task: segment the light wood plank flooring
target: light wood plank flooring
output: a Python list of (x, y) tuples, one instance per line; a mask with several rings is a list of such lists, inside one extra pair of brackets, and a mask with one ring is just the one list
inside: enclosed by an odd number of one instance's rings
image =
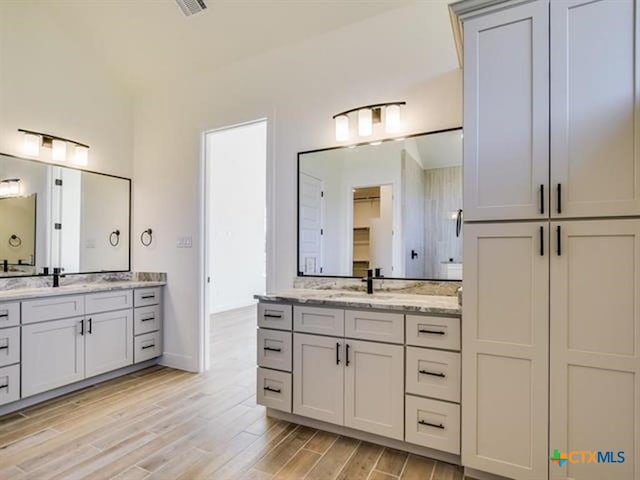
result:
[(212, 334), (212, 369), (205, 374), (195, 375), (158, 366), (104, 383), (0, 418), (0, 479), (22, 480), (67, 479), (186, 479), (349, 479), (390, 480), (400, 478), (410, 480), (457, 480), (463, 478), (459, 468), (443, 463), (266, 417), (264, 408), (255, 404), (255, 374), (256, 350), (255, 307), (213, 316)]

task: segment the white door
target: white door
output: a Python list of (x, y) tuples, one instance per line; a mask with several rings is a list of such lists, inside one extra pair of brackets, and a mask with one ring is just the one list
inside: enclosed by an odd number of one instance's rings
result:
[(322, 217), (323, 211), (322, 207), (323, 203), (323, 188), (321, 180), (304, 173), (300, 173), (299, 182), (300, 182), (299, 203), (299, 268), (302, 273), (310, 275), (322, 273), (322, 241), (323, 233)]
[(548, 216), (548, 202), (549, 156), (548, 152), (549, 118), (549, 62), (548, 1), (539, 0), (468, 20), (464, 24), (464, 207), (465, 220), (522, 219), (536, 219)]
[[(574, 456), (561, 468), (556, 462), (550, 465), (551, 478), (555, 480), (627, 480), (640, 478), (640, 220), (615, 220), (561, 222), (552, 224), (551, 291), (551, 317), (550, 448), (565, 454), (574, 451), (593, 451), (612, 452), (610, 459), (620, 462), (619, 452), (623, 452), (624, 463), (582, 463), (579, 456)], [(558, 232), (561, 246), (558, 250)]]
[(22, 327), (22, 396), (25, 397), (66, 385), (83, 379), (85, 374), (84, 361), (85, 356), (83, 318), (73, 318), (26, 325)]
[(344, 339), (294, 333), (293, 372), (294, 385), (293, 390), (293, 413), (340, 425), (344, 422), (343, 412), (344, 376), (343, 362), (344, 358)]
[(640, 91), (639, 51), (637, 3), (633, 0), (565, 0), (551, 2), (551, 161), (552, 217), (592, 217), (636, 215), (640, 214), (640, 105), (638, 98)]
[(547, 442), (548, 438), (549, 264), (549, 228), (547, 222), (493, 224), (465, 224), (463, 241), (465, 265), (462, 334), (462, 426), (462, 461), (465, 466), (519, 480), (541, 480), (547, 478), (548, 466)]
[(346, 340), (345, 355), (345, 426), (399, 440), (404, 440), (404, 350), (403, 346), (361, 341)]
[(92, 315), (86, 318), (86, 348), (85, 352), (86, 364), (86, 378), (133, 364), (133, 310), (123, 310), (112, 312)]

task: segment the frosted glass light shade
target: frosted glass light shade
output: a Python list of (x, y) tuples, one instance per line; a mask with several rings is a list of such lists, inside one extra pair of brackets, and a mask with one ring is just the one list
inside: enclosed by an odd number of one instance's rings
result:
[(75, 152), (74, 163), (79, 166), (88, 166), (88, 154), (89, 148), (79, 145), (75, 147)]
[(39, 156), (40, 150), (41, 141), (41, 137), (38, 135), (30, 133), (23, 133), (23, 153), (29, 156), (35, 157)]
[(347, 115), (340, 115), (335, 118), (335, 133), (337, 141), (345, 141), (349, 139), (349, 120)]
[(360, 136), (369, 136), (373, 133), (372, 109), (359, 109), (358, 112), (358, 131)]
[(397, 133), (401, 130), (400, 109), (400, 105), (388, 105), (385, 110), (385, 129), (387, 133)]
[(11, 179), (7, 180), (3, 180), (0, 184), (0, 198), (5, 197), (16, 197), (22, 195), (22, 184), (21, 180), (17, 179)]
[(52, 142), (52, 160), (58, 162), (62, 162), (66, 161), (66, 152), (67, 146), (66, 142), (62, 140), (58, 140), (54, 139)]

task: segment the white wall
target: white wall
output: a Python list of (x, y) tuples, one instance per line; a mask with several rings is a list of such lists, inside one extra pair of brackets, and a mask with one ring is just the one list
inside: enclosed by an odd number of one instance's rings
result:
[(266, 284), (265, 224), (266, 196), (266, 150), (267, 128), (265, 121), (231, 129), (208, 133), (206, 142), (207, 162), (210, 195), (208, 216), (209, 228), (210, 313), (214, 313), (254, 304), (253, 294), (265, 292)]
[(46, 2), (0, 1), (0, 152), (20, 155), (22, 143), (18, 128), (47, 132), (89, 144), (91, 148), (89, 169), (130, 177), (132, 173), (133, 111), (132, 99), (115, 81), (85, 45), (70, 38), (65, 30), (58, 27)]
[(408, 101), (403, 120), (409, 133), (461, 125), (461, 80), (452, 38), (450, 44), (429, 42), (430, 29), (444, 29), (441, 35), (449, 38), (450, 25), (446, 5), (434, 2), (417, 2), (411, 5), (321, 36), (295, 46), (282, 49), (188, 81), (148, 90), (137, 101), (135, 122), (134, 173), (136, 185), (134, 197), (134, 232), (153, 227), (156, 243), (150, 248), (134, 245), (134, 269), (167, 271), (168, 277), (165, 311), (165, 364), (193, 370), (198, 369), (199, 307), (197, 300), (203, 277), (200, 260), (200, 246), (196, 241), (193, 249), (175, 249), (176, 236), (193, 235), (195, 240), (200, 238), (200, 202), (202, 131), (263, 117), (268, 118), (269, 161), (274, 165), (268, 179), (273, 207), (268, 223), (269, 256), (268, 260), (269, 290), (291, 287), (296, 271), (296, 152), (334, 145), (332, 114), (354, 106), (393, 99)]

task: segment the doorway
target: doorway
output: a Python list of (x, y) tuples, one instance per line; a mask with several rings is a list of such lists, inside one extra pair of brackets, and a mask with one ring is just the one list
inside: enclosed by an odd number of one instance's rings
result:
[[(204, 326), (203, 337), (204, 369), (208, 370), (211, 364), (211, 357), (216, 355), (215, 349), (216, 329), (227, 328), (234, 318), (249, 318), (256, 303), (252, 296), (266, 292), (267, 131), (267, 120), (257, 121), (206, 132), (204, 136), (204, 244), (204, 270), (207, 277), (203, 294)], [(255, 334), (255, 323), (252, 329), (248, 327), (247, 335)]]

